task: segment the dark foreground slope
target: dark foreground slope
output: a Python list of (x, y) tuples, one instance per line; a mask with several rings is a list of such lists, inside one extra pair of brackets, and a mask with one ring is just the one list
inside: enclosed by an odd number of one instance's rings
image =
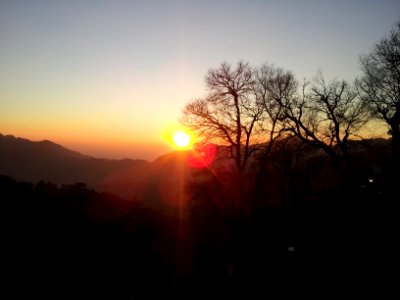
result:
[(0, 176), (0, 193), (2, 201), (2, 262), (3, 284), (12, 290), (14, 298), (21, 298), (24, 292), (32, 298), (105, 299), (177, 299), (232, 298), (251, 299), (314, 295), (320, 297), (353, 293), (357, 295), (379, 289), (380, 294), (397, 292), (399, 263), (398, 244), (400, 233), (399, 205), (372, 191), (363, 191), (357, 200), (350, 203), (326, 201), (308, 202), (291, 209), (269, 208), (247, 216), (232, 216), (220, 210), (195, 204), (185, 206), (185, 219), (177, 218), (157, 209), (150, 209), (112, 195), (93, 191), (81, 184), (58, 186), (48, 183), (33, 184), (18, 182), (7, 176)]
[(0, 175), (0, 187), (2, 223), (4, 226), (2, 230), (2, 293), (16, 299), (25, 297), (55, 299), (130, 299), (145, 295), (159, 297), (164, 289), (173, 287), (173, 255), (166, 256), (164, 252), (173, 241), (168, 235), (167, 222), (162, 215), (139, 206), (135, 202), (123, 200), (115, 195), (96, 192), (86, 188), (83, 184), (65, 185), (60, 189), (55, 184), (41, 182), (36, 185), (18, 182), (9, 177)]

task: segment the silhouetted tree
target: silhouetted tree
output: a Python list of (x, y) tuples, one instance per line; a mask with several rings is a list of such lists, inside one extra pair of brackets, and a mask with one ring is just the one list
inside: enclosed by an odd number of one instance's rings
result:
[(261, 155), (256, 162), (259, 167), (259, 170), (256, 182), (256, 192), (258, 195), (261, 191), (261, 186), (264, 175), (265, 165), (276, 141), (285, 133), (285, 123), (281, 121), (284, 116), (284, 108), (282, 104), (287, 102), (294, 97), (297, 87), (297, 83), (293, 75), (290, 71), (286, 71), (280, 68), (265, 64), (255, 71), (255, 77), (254, 92), (257, 103), (261, 108), (263, 112), (262, 118), (260, 123), (262, 127), (264, 139), (267, 143), (262, 149)]
[(326, 152), (331, 158), (334, 164), (343, 175), (349, 170), (343, 170), (343, 161), (348, 168), (350, 163), (349, 142), (350, 138), (355, 137), (364, 124), (368, 121), (368, 111), (365, 105), (358, 96), (355, 89), (345, 81), (334, 81), (327, 83), (323, 78), (322, 74), (318, 74), (313, 84), (303, 83), (300, 95), (290, 99), (282, 99), (281, 104), (285, 109), (284, 120), (286, 122), (287, 130), (308, 144), (319, 148)]
[(262, 111), (256, 103), (256, 99), (252, 94), (254, 82), (253, 70), (248, 63), (239, 62), (235, 68), (226, 63), (222, 63), (218, 69), (211, 69), (207, 74), (205, 79), (209, 94), (204, 98), (195, 100), (186, 105), (183, 112), (182, 123), (191, 129), (204, 142), (213, 142), (227, 146), (240, 174), (244, 172), (250, 157), (255, 150), (253, 146), (257, 137), (256, 133), (260, 128), (258, 122), (262, 116)]
[(362, 98), (369, 106), (373, 113), (375, 118), (382, 120), (386, 123), (389, 129), (389, 133), (392, 137), (392, 141), (393, 157), (398, 171), (400, 164), (400, 21), (390, 33), (390, 34), (379, 41), (374, 47), (369, 54), (361, 56), (360, 60), (362, 69), (364, 74), (358, 82), (359, 91)]
[(185, 106), (183, 113), (182, 123), (193, 131), (199, 137), (200, 141), (205, 143), (210, 142), (224, 146), (219, 149), (228, 149), (228, 154), (234, 161), (236, 168), (236, 181), (232, 188), (232, 196), (237, 199), (244, 210), (244, 205), (247, 206), (246, 183), (249, 179), (244, 176), (245, 171), (247, 171), (250, 159), (256, 151), (260, 132), (262, 128), (260, 125), (263, 111), (261, 106), (257, 104), (257, 100), (254, 94), (254, 69), (247, 63), (239, 62), (235, 68), (226, 63), (222, 63), (219, 68), (209, 70), (205, 79), (208, 90), (208, 94), (205, 98), (194, 100)]

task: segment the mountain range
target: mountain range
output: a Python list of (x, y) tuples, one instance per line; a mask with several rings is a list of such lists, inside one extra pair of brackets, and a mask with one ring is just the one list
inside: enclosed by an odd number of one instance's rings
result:
[[(190, 181), (191, 175), (195, 174), (196, 180), (200, 179), (198, 172), (187, 163), (191, 153), (184, 151), (175, 151), (162, 156), (151, 162), (138, 159), (134, 160), (128, 159), (117, 160), (96, 158), (70, 150), (48, 140), (34, 141), (9, 135), (0, 135), (0, 173), (14, 178), (19, 181), (36, 183), (42, 180), (51, 182), (60, 185), (64, 184), (85, 183), (88, 188), (94, 189), (99, 192), (109, 192), (129, 200), (134, 199), (141, 200), (145, 199), (149, 206), (154, 199), (156, 207), (161, 201), (173, 206), (184, 200), (184, 187)], [(355, 166), (361, 171), (366, 168), (370, 170), (370, 166), (381, 166), (385, 163), (381, 160), (388, 156), (385, 152), (389, 141), (380, 139), (353, 143), (352, 148)], [(313, 165), (312, 161), (319, 161), (320, 152), (309, 148), (303, 159), (309, 168)], [(229, 169), (229, 160), (221, 163), (220, 159), (217, 164), (213, 164), (213, 169), (223, 170)], [(319, 167), (315, 178), (325, 178), (320, 173), (327, 169), (318, 163)], [(224, 182), (230, 179), (225, 177)]]
[(145, 199), (147, 206), (160, 207), (160, 200), (169, 206), (176, 206), (179, 201), (183, 201), (184, 188), (190, 173), (194, 170), (185, 163), (188, 153), (187, 151), (175, 151), (159, 157), (152, 162), (139, 159), (124, 159), (120, 160), (96, 158), (71, 150), (48, 140), (38, 141), (31, 141), (27, 139), (13, 136), (0, 134), (0, 174), (10, 176), (19, 181), (37, 183), (41, 181), (54, 183), (58, 185), (84, 183), (89, 188), (101, 192), (108, 192), (129, 200), (135, 199), (140, 201)]
[(34, 182), (45, 181), (49, 181), (58, 184), (73, 184), (77, 182), (85, 183), (88, 187), (101, 191), (107, 191), (126, 198), (131, 196), (136, 183), (141, 175), (145, 174), (150, 167), (151, 163), (144, 160), (135, 160), (129, 159), (117, 160), (96, 158), (70, 150), (50, 141), (46, 140), (36, 142), (10, 135), (4, 135), (0, 134), (0, 173), (10, 176), (20, 181)]

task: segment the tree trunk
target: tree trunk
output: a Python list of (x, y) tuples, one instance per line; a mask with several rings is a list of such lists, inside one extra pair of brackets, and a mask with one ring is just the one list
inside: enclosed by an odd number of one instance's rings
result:
[(390, 127), (392, 135), (392, 148), (394, 165), (397, 170), (399, 170), (400, 156), (400, 111), (398, 110), (397, 110), (390, 123)]
[(392, 149), (393, 167), (391, 176), (392, 178), (391, 186), (392, 186), (394, 192), (394, 196), (398, 202), (399, 200), (400, 202), (400, 193), (398, 187), (398, 185), (400, 181), (400, 111), (396, 111), (395, 117), (393, 121), (390, 125), (391, 125), (392, 137)]

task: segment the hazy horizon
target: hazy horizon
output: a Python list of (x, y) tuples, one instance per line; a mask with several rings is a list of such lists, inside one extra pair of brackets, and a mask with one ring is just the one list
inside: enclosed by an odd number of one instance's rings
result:
[(164, 137), (166, 131), (177, 124), (183, 107), (188, 101), (205, 95), (204, 77), (208, 69), (217, 67), (223, 61), (234, 64), (241, 59), (257, 66), (267, 62), (293, 71), (300, 80), (305, 77), (310, 79), (321, 69), (328, 78), (343, 78), (351, 81), (360, 74), (358, 59), (360, 54), (365, 53), (390, 30), (399, 17), (400, 1), (255, 1), (172, 1), (166, 2), (122, 1), (1, 1), (0, 6), (0, 133), (36, 140), (47, 139), (73, 150), (96, 157), (117, 158), (139, 158), (151, 160), (172, 149)]
[(0, 132), (1, 135), (6, 136), (12, 136), (16, 138), (28, 139), (29, 141), (34, 142), (50, 141), (72, 151), (78, 152), (83, 155), (91, 156), (95, 158), (106, 159), (114, 159), (118, 160), (127, 159), (134, 159), (145, 160), (150, 162), (161, 156), (175, 150), (171, 146), (166, 144), (152, 145), (142, 145), (138, 144), (134, 145), (128, 145), (123, 148), (116, 149), (109, 145), (96, 145), (100, 148), (95, 152), (91, 151), (91, 147), (94, 145), (84, 145), (64, 144), (60, 142), (54, 140), (46, 139), (29, 139), (23, 136), (20, 136), (8, 133)]

